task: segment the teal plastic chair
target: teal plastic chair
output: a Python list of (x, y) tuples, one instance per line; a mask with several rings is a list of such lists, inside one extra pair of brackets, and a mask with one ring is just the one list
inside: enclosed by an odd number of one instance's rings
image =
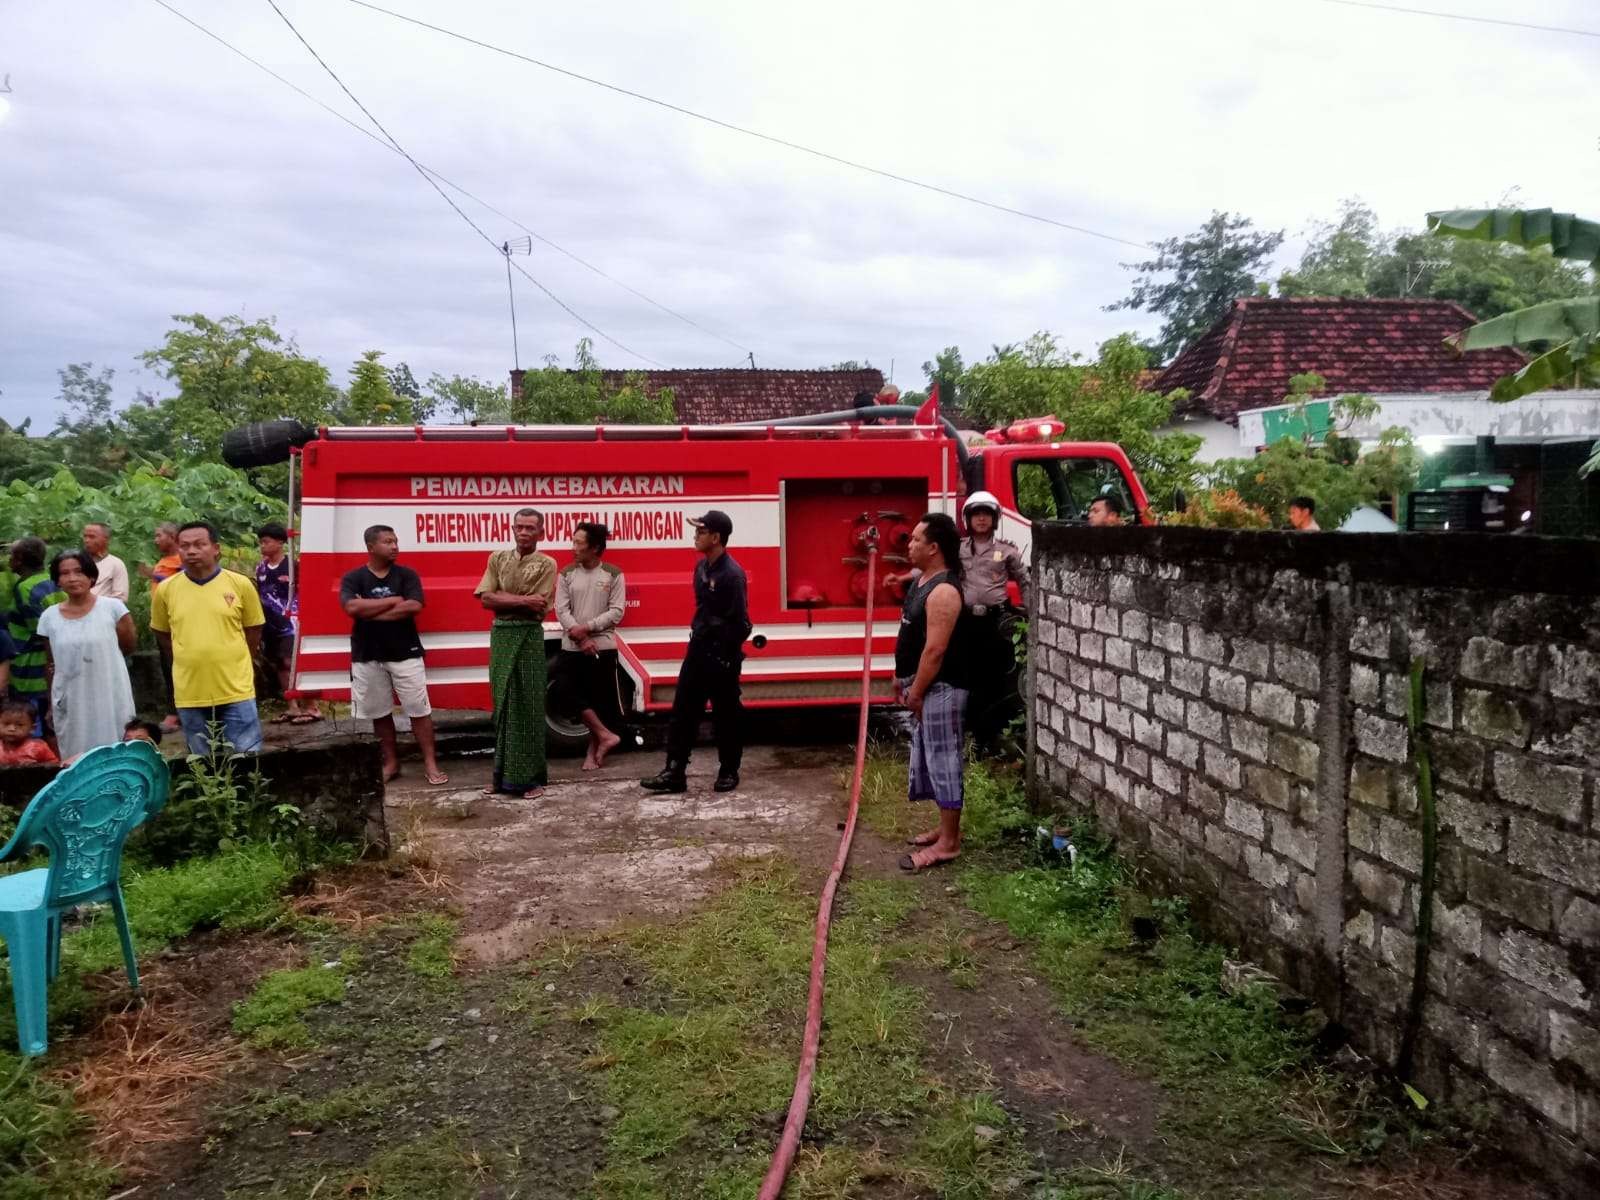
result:
[(0, 852), (0, 863), (19, 860), (37, 848), (48, 852), (49, 866), (0, 877), (0, 938), (8, 946), (20, 1051), (26, 1055), (42, 1055), (47, 1049), (47, 988), (59, 971), (63, 914), (83, 903), (108, 902), (117, 924), (128, 977), (135, 990), (139, 985), (136, 957), (120, 886), (121, 851), (130, 832), (166, 804), (171, 776), (161, 756), (150, 743), (139, 741), (93, 748), (60, 773), (35, 796), (21, 816), (15, 834)]

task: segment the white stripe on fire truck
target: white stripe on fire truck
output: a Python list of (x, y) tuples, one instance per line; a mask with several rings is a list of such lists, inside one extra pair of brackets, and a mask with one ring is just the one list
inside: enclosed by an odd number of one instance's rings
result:
[[(402, 552), (491, 551), (510, 546), (510, 517), (527, 503), (521, 501), (487, 502), (468, 509), (446, 509), (426, 502), (367, 500), (308, 506), (302, 513), (301, 553), (365, 554), (363, 530), (378, 523), (395, 528)], [(599, 518), (615, 531), (608, 544), (611, 549), (690, 548), (693, 530), (688, 521), (712, 507), (703, 500), (675, 498), (669, 502), (644, 498), (633, 500), (574, 499), (564, 504), (540, 504), (551, 542), (565, 543), (576, 521)], [(774, 501), (726, 501), (717, 505), (733, 520), (735, 546), (772, 547), (779, 546), (779, 505)]]
[[(819, 623), (812, 626), (796, 625), (757, 627), (752, 636), (765, 636), (770, 643), (860, 637), (863, 625), (853, 622)], [(420, 637), (425, 650), (488, 650), (490, 642), (489, 630), (424, 632)], [(624, 625), (618, 628), (618, 634), (627, 645), (637, 647), (665, 643), (686, 642), (688, 635), (688, 627), (631, 627)], [(302, 638), (299, 651), (303, 654), (334, 654), (347, 652), (350, 643), (348, 635), (309, 635)], [(891, 617), (884, 617), (875, 623), (874, 638), (881, 639), (895, 636), (899, 624)], [(546, 625), (547, 634), (553, 637), (557, 632), (554, 625)]]
[[(800, 674), (826, 673), (846, 676), (860, 669), (861, 658), (857, 655), (823, 656), (745, 662), (742, 677), (771, 679)], [(470, 684), (487, 684), (488, 668), (479, 666), (431, 667), (426, 668), (427, 683), (431, 686)], [(296, 683), (300, 689), (311, 691), (333, 690), (349, 687), (350, 677), (348, 670), (340, 671), (312, 671), (299, 673)], [(648, 661), (642, 663), (654, 684), (675, 680), (680, 664), (678, 660)], [(874, 674), (886, 674), (893, 671), (893, 655), (876, 655), (871, 663)]]

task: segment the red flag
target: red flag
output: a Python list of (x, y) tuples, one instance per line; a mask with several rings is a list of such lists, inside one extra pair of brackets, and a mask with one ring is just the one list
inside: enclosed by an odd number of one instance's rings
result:
[(914, 425), (941, 425), (938, 404), (939, 393), (938, 385), (936, 381), (930, 391), (928, 398), (917, 411), (914, 417)]

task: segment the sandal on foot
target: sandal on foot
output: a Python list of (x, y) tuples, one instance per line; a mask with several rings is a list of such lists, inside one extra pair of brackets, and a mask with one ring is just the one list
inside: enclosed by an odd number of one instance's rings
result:
[(902, 855), (898, 864), (901, 869), (908, 872), (916, 873), (944, 865), (955, 860), (958, 855), (953, 855), (948, 857), (934, 858), (926, 850), (915, 854)]
[(426, 778), (428, 783), (432, 786), (442, 786), (450, 782), (448, 775), (441, 771), (427, 774)]

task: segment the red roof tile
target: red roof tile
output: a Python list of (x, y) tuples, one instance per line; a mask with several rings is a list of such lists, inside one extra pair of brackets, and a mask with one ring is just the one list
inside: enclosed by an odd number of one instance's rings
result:
[(1283, 403), (1291, 376), (1312, 371), (1324, 377), (1326, 394), (1473, 391), (1487, 389), (1502, 375), (1521, 368), (1525, 360), (1513, 349), (1458, 353), (1444, 342), (1477, 320), (1465, 309), (1449, 301), (1400, 299), (1248, 298), (1235, 301), (1229, 313), (1185, 350), (1149, 386), (1153, 391), (1190, 390), (1188, 409), (1199, 409), (1230, 422), (1240, 411)]
[[(869, 391), (875, 394), (883, 387), (883, 373), (875, 368), (853, 371), (739, 369), (652, 370), (640, 372), (651, 394), (668, 387), (673, 389), (679, 420), (686, 424), (719, 424), (755, 421), (849, 409), (857, 392)], [(624, 372), (604, 371), (607, 384), (620, 384)], [(513, 371), (513, 390), (520, 389), (520, 377)]]

